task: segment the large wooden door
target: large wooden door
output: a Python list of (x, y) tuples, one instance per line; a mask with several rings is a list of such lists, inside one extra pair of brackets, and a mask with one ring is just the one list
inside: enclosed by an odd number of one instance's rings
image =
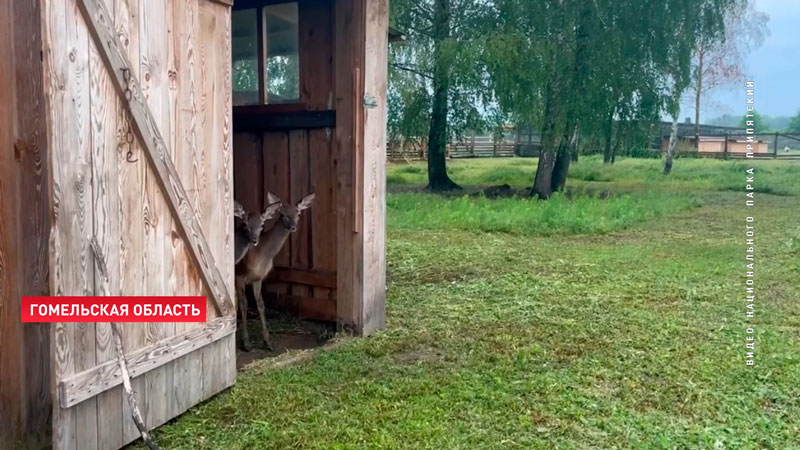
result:
[[(206, 295), (209, 300), (207, 324), (125, 324), (123, 338), (135, 389), (148, 427), (158, 426), (225, 388), (235, 381), (233, 281), (230, 31), (230, 4), (220, 0), (42, 0), (45, 78), (48, 118), (48, 147), (52, 155), (53, 221), (50, 243), (51, 293), (57, 295)], [(109, 324), (56, 324), (51, 328), (52, 378), (54, 386), (53, 443), (55, 449), (116, 449), (138, 437), (120, 386)], [(99, 274), (97, 259), (105, 260), (110, 276), (107, 284)], [(102, 255), (92, 251), (91, 239), (97, 239)]]

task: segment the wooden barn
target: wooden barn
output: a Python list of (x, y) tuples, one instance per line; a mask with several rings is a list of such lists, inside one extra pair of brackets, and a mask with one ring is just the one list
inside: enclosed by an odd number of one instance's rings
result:
[(292, 203), (313, 191), (317, 197), (278, 259), (272, 281), (264, 287), (273, 306), (310, 318), (337, 322), (338, 327), (362, 336), (385, 326), (385, 138), (388, 6), (386, 0), (27, 0), (0, 0), (0, 365), (0, 448), (117, 449), (138, 437), (122, 389), (109, 323), (20, 324), (21, 295), (202, 295), (208, 297), (207, 323), (124, 323), (123, 343), (139, 404), (148, 426), (156, 427), (235, 383), (236, 369), (233, 246), (233, 198), (252, 211), (263, 209), (267, 190)]

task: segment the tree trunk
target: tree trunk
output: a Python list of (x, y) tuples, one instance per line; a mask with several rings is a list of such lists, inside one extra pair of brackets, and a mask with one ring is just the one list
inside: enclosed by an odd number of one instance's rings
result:
[(700, 113), (701, 97), (703, 86), (703, 73), (704, 55), (702, 51), (698, 53), (698, 61), (695, 91), (695, 145), (699, 152), (700, 123)]
[(540, 199), (549, 199), (553, 190), (552, 178), (554, 165), (559, 148), (559, 136), (560, 132), (557, 132), (556, 115), (558, 110), (556, 103), (561, 100), (555, 99), (559, 90), (557, 86), (558, 82), (558, 74), (553, 74), (547, 89), (547, 97), (545, 101), (544, 122), (542, 129), (541, 146), (540, 155), (533, 187), (531, 192), (531, 196), (536, 196)]
[(572, 162), (578, 162), (579, 158), (579, 147), (580, 131), (579, 126), (576, 125), (570, 142), (570, 153)]
[(677, 111), (673, 117), (673, 119), (669, 142), (664, 169), (664, 174), (669, 175), (671, 171), (673, 166), (673, 160), (677, 142), (678, 122), (678, 118), (679, 114)]
[(551, 179), (551, 191), (554, 192), (563, 190), (565, 186), (568, 174), (569, 166), (571, 161), (570, 146), (562, 143), (555, 159)]
[(551, 182), (551, 187), (552, 191), (563, 191), (567, 180), (570, 163), (577, 159), (577, 148), (579, 132), (579, 128), (576, 124), (574, 127), (567, 127), (573, 131), (569, 136), (565, 135), (555, 160)]
[(605, 143), (604, 152), (604, 163), (609, 164), (613, 162), (612, 148), (613, 128), (613, 108), (607, 118), (607, 120), (603, 130), (604, 134)]
[(553, 169), (556, 155), (551, 151), (544, 151), (544, 141), (540, 155), (533, 188), (531, 192), (532, 196), (536, 196), (540, 199), (548, 199), (552, 194), (552, 181)]
[(432, 106), (428, 144), (428, 189), (435, 191), (443, 191), (461, 188), (449, 178), (446, 168), (446, 148), (448, 137), (447, 129), (449, 78), (448, 68), (446, 62), (442, 60), (442, 42), (449, 37), (450, 29), (450, 0), (435, 0), (435, 15), (433, 25), (434, 47), (433, 101)]

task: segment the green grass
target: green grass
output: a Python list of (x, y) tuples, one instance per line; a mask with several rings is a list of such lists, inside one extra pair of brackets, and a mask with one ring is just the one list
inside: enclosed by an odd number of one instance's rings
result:
[[(572, 169), (569, 184), (580, 192), (611, 190), (609, 200), (581, 195), (541, 203), (524, 199), (444, 198), (408, 191), (388, 196), (388, 329), (365, 339), (350, 340), (304, 364), (276, 370), (260, 366), (239, 374), (237, 386), (155, 432), (157, 442), (168, 449), (351, 449), (393, 448), (475, 449), (723, 448), (732, 449), (800, 449), (800, 223), (798, 163), (756, 161), (758, 194), (756, 208), (743, 210), (743, 162), (680, 159), (671, 177), (659, 175), (659, 161), (623, 159), (610, 168), (593, 158), (585, 158)], [(744, 365), (744, 214), (757, 216), (757, 367)], [(451, 168), (455, 181), (472, 187), (502, 182), (525, 188), (532, 179), (535, 160), (454, 161)], [(390, 168), (389, 177), (403, 178), (403, 189), (424, 185), (425, 172), (405, 165)]]
[(396, 193), (389, 196), (387, 202), (389, 222), (388, 226), (393, 229), (468, 230), (535, 235), (605, 233), (668, 214), (698, 206), (699, 200), (683, 194), (665, 195), (652, 191), (631, 195), (602, 199), (597, 197), (581, 196), (571, 199), (559, 194), (547, 202), (526, 198), (488, 199), (484, 197), (444, 197), (433, 194), (407, 193)]
[[(601, 182), (598, 186), (604, 186), (603, 182), (610, 183), (618, 190), (667, 189), (671, 191), (684, 192), (740, 190), (743, 182), (735, 175), (742, 174), (747, 165), (746, 161), (731, 161), (703, 158), (679, 158), (669, 178), (662, 175), (663, 161), (656, 159), (621, 158), (613, 165), (604, 165), (600, 156), (582, 157), (581, 162), (570, 167), (568, 184), (578, 188), (585, 187), (588, 183)], [(453, 180), (465, 187), (506, 183), (519, 188), (531, 186), (536, 170), (537, 160), (532, 158), (516, 158), (512, 159), (469, 159), (453, 160), (448, 163), (448, 170)], [(800, 195), (800, 180), (797, 161), (766, 160), (757, 162), (758, 177), (764, 176), (758, 186), (760, 192), (781, 195)], [(424, 185), (428, 179), (423, 162), (410, 164), (402, 163), (390, 165), (387, 178), (390, 186)]]

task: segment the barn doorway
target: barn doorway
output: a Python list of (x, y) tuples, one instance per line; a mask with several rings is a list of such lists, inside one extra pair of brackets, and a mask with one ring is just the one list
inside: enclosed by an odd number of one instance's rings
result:
[[(296, 231), (290, 234), (274, 261), (274, 269), (262, 286), (274, 351), (257, 344), (261, 327), (252, 293), (248, 291), (252, 314), (247, 322), (254, 350), (239, 354), (239, 366), (259, 357), (275, 356), (288, 351), (322, 345), (340, 329), (362, 335), (383, 327), (385, 290), (384, 235), (385, 194), (384, 173), (386, 55), (388, 47), (386, 3), (355, 0), (238, 0), (234, 4), (231, 16), (231, 71), (233, 138), (234, 198), (249, 212), (262, 212), (267, 206), (267, 193), (274, 193), (285, 203), (295, 204), (312, 192), (316, 196), (312, 207), (301, 216)], [(282, 224), (274, 218), (265, 225), (265, 230)], [(377, 100), (365, 108), (365, 97)]]

